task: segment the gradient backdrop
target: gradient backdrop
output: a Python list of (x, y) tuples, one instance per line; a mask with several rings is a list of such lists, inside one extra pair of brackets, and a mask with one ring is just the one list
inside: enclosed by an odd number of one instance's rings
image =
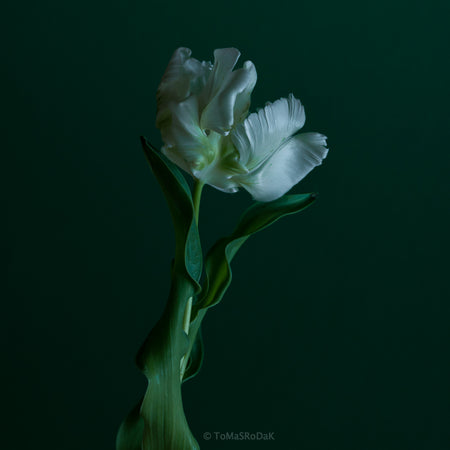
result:
[[(259, 74), (252, 109), (293, 92), (306, 105), (306, 131), (321, 131), (329, 137), (330, 153), (324, 164), (293, 189), (293, 193), (320, 191), (319, 201), (304, 213), (286, 218), (247, 242), (234, 262), (234, 283), (223, 301), (205, 320), (206, 361), (200, 376), (185, 385), (184, 398), (188, 420), (203, 449), (260, 448), (295, 450), (450, 450), (449, 275), (449, 78), (449, 1), (355, 1), (243, 2), (66, 1), (45, 0), (8, 3), (1, 14), (2, 70), (2, 150), (3, 216), (2, 221), (2, 333), (3, 420), (2, 447), (9, 450), (111, 450), (119, 423), (145, 389), (145, 379), (134, 366), (134, 354), (161, 313), (169, 287), (169, 267), (173, 252), (172, 226), (164, 200), (140, 150), (139, 135), (145, 135), (158, 147), (162, 142), (154, 125), (156, 88), (173, 50), (180, 45), (191, 47), (197, 59), (211, 59), (214, 48), (234, 46), (255, 63)], [(205, 247), (230, 230), (251, 199), (245, 192), (231, 196), (206, 188), (200, 225)], [(274, 442), (204, 441), (203, 432), (275, 432)]]

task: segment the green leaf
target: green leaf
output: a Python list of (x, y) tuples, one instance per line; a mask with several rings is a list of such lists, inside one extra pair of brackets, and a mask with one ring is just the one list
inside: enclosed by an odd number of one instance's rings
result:
[(188, 184), (178, 168), (166, 157), (162, 153), (158, 151), (147, 141), (145, 137), (141, 137), (142, 146), (146, 157), (153, 172), (161, 187), (169, 207), (175, 231), (176, 247), (176, 255), (175, 259), (176, 263), (184, 264), (187, 271), (194, 283), (197, 283), (201, 275), (202, 269), (202, 251), (197, 226), (194, 217), (193, 204), (191, 192)]
[[(188, 184), (176, 166), (154, 148), (146, 139), (142, 137), (142, 144), (146, 157), (155, 176), (159, 183), (167, 201), (174, 225), (176, 246), (174, 263), (172, 267), (172, 284), (166, 307), (160, 319), (152, 330), (139, 351), (136, 360), (138, 366), (148, 379), (148, 386), (141, 404), (135, 408), (119, 429), (117, 440), (117, 450), (164, 450), (168, 449), (187, 450), (199, 449), (198, 444), (190, 431), (184, 413), (181, 394), (180, 361), (190, 347), (191, 343), (183, 328), (184, 316), (188, 300), (196, 295), (200, 289), (199, 281), (202, 268), (202, 254), (191, 194)], [(141, 446), (136, 446), (140, 440)]]
[(198, 330), (191, 326), (189, 335), (193, 336), (193, 342), (192, 346), (188, 351), (189, 355), (190, 353), (188, 364), (185, 371), (183, 378), (183, 382), (184, 382), (196, 376), (200, 369), (203, 361), (204, 351), (204, 347), (201, 328), (199, 323)]
[(237, 227), (231, 236), (235, 237), (248, 236), (264, 229), (282, 217), (302, 211), (309, 206), (316, 200), (318, 194), (312, 193), (306, 194), (286, 195), (274, 201), (265, 203), (261, 202), (256, 202), (245, 211), (240, 220)]
[(286, 195), (272, 202), (264, 203), (260, 202), (256, 202), (249, 208), (245, 212), (241, 218), (234, 232), (228, 237), (219, 240), (211, 249), (205, 259), (205, 269), (206, 277), (201, 297), (194, 306), (193, 311), (193, 319), (195, 319), (197, 314), (203, 309), (212, 307), (220, 301), (231, 283), (232, 273), (230, 264), (233, 258), (239, 249), (249, 236), (269, 226), (280, 218), (287, 215), (299, 212), (312, 204), (316, 198), (316, 194)]

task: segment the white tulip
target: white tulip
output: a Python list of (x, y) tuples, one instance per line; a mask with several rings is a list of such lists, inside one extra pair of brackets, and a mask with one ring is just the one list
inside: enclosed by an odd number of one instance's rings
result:
[(178, 48), (170, 61), (157, 92), (157, 114), (156, 125), (160, 129), (164, 143), (162, 151), (167, 157), (202, 183), (208, 184), (225, 192), (234, 193), (241, 187), (245, 189), (257, 200), (267, 202), (281, 197), (303, 178), (327, 156), (326, 137), (318, 133), (294, 134), (304, 126), (305, 112), (301, 102), (292, 95), (268, 104), (257, 112), (249, 115), (250, 97), (257, 80), (256, 70), (252, 62), (247, 61), (241, 69), (232, 71), (240, 55), (239, 50), (232, 48), (214, 50), (214, 65), (191, 58), (191, 49)]

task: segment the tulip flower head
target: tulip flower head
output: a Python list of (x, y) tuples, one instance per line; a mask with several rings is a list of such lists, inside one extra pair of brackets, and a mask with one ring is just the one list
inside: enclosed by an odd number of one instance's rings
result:
[(249, 114), (250, 99), (257, 80), (256, 68), (252, 62), (246, 61), (241, 69), (233, 70), (241, 54), (234, 48), (218, 49), (214, 51), (214, 64), (191, 58), (191, 49), (179, 48), (173, 54), (157, 91), (157, 111), (156, 126), (160, 129), (164, 143), (162, 152), (172, 161), (202, 183), (210, 185), (224, 192), (233, 193), (244, 187), (257, 201), (268, 202), (281, 197), (303, 178), (327, 156), (326, 137), (318, 133), (303, 133), (295, 135), (305, 124), (305, 113), (301, 102), (292, 95), (269, 104), (255, 113)]

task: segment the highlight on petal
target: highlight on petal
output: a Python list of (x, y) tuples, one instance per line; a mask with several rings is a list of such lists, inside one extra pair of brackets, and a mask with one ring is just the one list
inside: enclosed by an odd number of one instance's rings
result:
[(245, 62), (243, 68), (232, 71), (240, 54), (238, 50), (232, 49), (221, 49), (215, 51), (215, 61), (213, 71), (200, 97), (200, 104), (204, 106), (200, 123), (202, 128), (206, 130), (211, 130), (223, 135), (227, 135), (236, 121), (242, 121), (248, 111), (250, 104), (250, 97), (256, 83), (257, 77), (256, 70), (252, 62), (249, 61)]
[(272, 157), (268, 159), (254, 171), (246, 175), (235, 177), (235, 180), (251, 194), (256, 200), (266, 202), (274, 200), (282, 196), (309, 173), (313, 168), (321, 164), (322, 160), (327, 156), (328, 150), (326, 147), (326, 136), (318, 133), (303, 133), (289, 139), (280, 146)]
[(255, 113), (250, 114), (242, 124), (238, 124), (232, 131), (231, 136), (233, 142), (241, 156), (241, 163), (247, 166), (248, 170), (254, 170), (275, 152), (283, 143), (287, 139), (303, 127), (305, 120), (305, 114), (304, 109), (300, 101), (290, 94), (288, 99), (284, 98), (278, 100), (273, 103), (269, 103), (262, 109)]

